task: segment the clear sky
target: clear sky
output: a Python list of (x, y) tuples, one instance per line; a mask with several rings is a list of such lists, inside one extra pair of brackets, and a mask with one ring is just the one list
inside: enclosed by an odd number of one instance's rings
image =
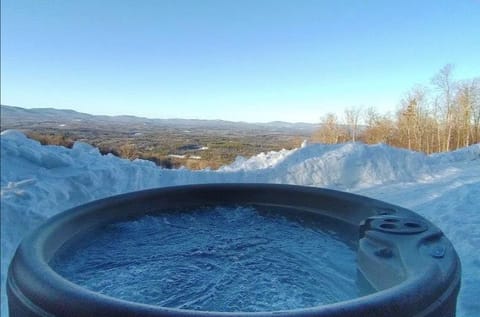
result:
[(480, 75), (480, 0), (379, 1), (263, 0), (135, 0), (128, 1), (86, 0), (1, 0), (1, 104), (28, 107), (51, 107), (69, 109), (95, 114), (127, 114), (157, 118), (172, 117), (262, 122), (275, 120), (317, 122), (322, 115), (328, 112), (341, 113), (344, 108), (358, 105), (375, 106), (383, 111), (394, 110), (403, 93), (417, 83), (426, 83), (445, 64), (454, 63), (456, 78), (470, 78)]

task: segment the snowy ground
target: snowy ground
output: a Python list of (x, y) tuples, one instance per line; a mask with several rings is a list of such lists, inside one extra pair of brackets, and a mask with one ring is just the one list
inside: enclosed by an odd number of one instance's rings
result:
[(236, 162), (217, 171), (168, 170), (157, 168), (153, 163), (139, 160), (132, 162), (109, 155), (102, 156), (96, 148), (77, 142), (72, 150), (55, 146), (42, 146), (37, 142), (27, 139), (21, 132), (7, 131), (1, 134), (1, 249), (2, 316), (6, 316), (5, 281), (8, 264), (17, 245), (25, 235), (47, 218), (68, 208), (96, 199), (120, 193), (154, 187), (198, 183), (229, 182), (250, 182), (283, 183), (333, 188), (361, 194), (410, 208), (428, 218), (440, 227), (452, 241), (461, 258), (463, 268), (462, 283), (457, 316), (462, 317), (479, 315), (480, 305), (475, 296), (480, 292), (480, 196), (480, 144), (451, 153), (427, 156), (422, 154), (380, 145), (369, 146), (360, 144), (322, 145), (305, 145), (295, 150), (263, 153), (249, 159), (239, 158)]

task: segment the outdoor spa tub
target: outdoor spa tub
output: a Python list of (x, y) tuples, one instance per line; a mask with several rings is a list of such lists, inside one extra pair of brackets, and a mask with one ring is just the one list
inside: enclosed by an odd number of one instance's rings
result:
[[(332, 190), (288, 185), (258, 184), (209, 184), (159, 188), (110, 197), (68, 210), (52, 218), (22, 241), (9, 267), (7, 283), (8, 306), (11, 317), (49, 316), (212, 316), (358, 316), (421, 317), (455, 316), (456, 300), (460, 286), (460, 261), (451, 243), (436, 226), (410, 210), (361, 196)], [(135, 283), (139, 276), (146, 280)]]

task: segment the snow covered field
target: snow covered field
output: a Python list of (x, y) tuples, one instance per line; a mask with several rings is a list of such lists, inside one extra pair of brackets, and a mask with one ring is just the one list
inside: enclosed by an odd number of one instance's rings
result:
[(454, 244), (462, 262), (462, 287), (459, 298), (457, 316), (462, 317), (478, 315), (480, 311), (480, 304), (476, 298), (480, 290), (480, 175), (480, 144), (454, 152), (427, 156), (422, 154), (394, 148), (384, 145), (343, 144), (337, 145), (304, 145), (296, 150), (263, 153), (249, 159), (239, 158), (236, 162), (217, 171), (164, 170), (157, 167), (151, 162), (138, 160), (132, 162), (109, 155), (102, 156), (97, 149), (86, 144), (78, 143), (71, 149), (54, 146), (41, 146), (38, 142), (28, 139), (21, 132), (7, 131), (1, 134), (1, 249), (2, 316), (6, 316), (5, 280), (8, 264), (18, 244), (25, 235), (47, 218), (68, 208), (96, 199), (120, 193), (154, 187), (198, 183), (229, 182), (250, 182), (283, 183), (333, 188), (365, 195), (409, 208), (428, 218), (441, 228)]

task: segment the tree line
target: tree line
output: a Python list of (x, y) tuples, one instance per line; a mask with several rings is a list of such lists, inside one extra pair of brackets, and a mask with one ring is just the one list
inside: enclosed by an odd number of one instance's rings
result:
[(441, 152), (453, 150), (480, 142), (480, 77), (462, 80), (455, 80), (453, 76), (454, 65), (447, 64), (434, 75), (428, 85), (417, 85), (408, 91), (402, 99), (396, 112), (383, 114), (373, 107), (352, 107), (345, 109), (342, 118), (330, 112), (320, 119), (320, 127), (312, 136), (312, 141), (331, 144), (352, 141), (358, 141), (370, 144), (385, 143), (394, 146), (427, 153)]

